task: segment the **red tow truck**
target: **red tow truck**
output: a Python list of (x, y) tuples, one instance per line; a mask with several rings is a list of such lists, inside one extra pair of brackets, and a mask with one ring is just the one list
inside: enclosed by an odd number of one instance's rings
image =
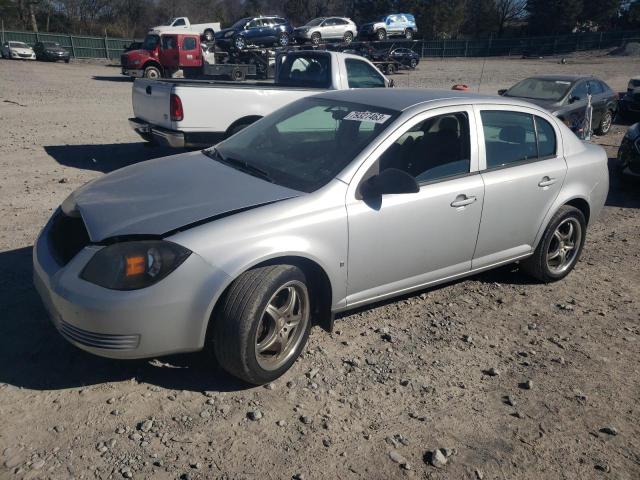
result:
[(238, 52), (231, 53), (218, 51), (216, 47), (202, 42), (199, 34), (182, 30), (175, 31), (151, 31), (146, 37), (140, 49), (127, 52), (121, 55), (122, 74), (129, 77), (154, 79), (183, 77), (187, 78), (210, 77), (226, 77), (232, 80), (240, 81), (250, 76), (266, 79), (273, 76), (275, 57), (269, 50)]

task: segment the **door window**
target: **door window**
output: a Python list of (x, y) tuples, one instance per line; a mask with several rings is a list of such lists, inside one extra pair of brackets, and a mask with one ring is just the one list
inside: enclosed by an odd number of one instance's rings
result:
[(588, 83), (586, 82), (582, 82), (576, 86), (573, 90), (570, 97), (577, 97), (573, 100), (575, 101), (586, 100), (588, 91)]
[(486, 159), (486, 168), (491, 169), (556, 156), (557, 141), (554, 129), (550, 123), (542, 118), (524, 112), (504, 111), (481, 111), (485, 141)]
[(196, 48), (196, 39), (192, 37), (185, 37), (183, 41), (183, 50), (188, 51), (197, 49)]
[(249, 29), (256, 28), (260, 27), (262, 23), (261, 20), (256, 19), (251, 21), (247, 24), (247, 28)]
[(162, 37), (162, 49), (165, 50), (170, 50), (175, 49), (177, 48), (177, 44), (176, 37), (172, 36), (166, 36)]
[(352, 59), (346, 59), (345, 63), (347, 71), (347, 76), (349, 88), (374, 88), (378, 87), (383, 88), (386, 86), (384, 79), (378, 71), (378, 70), (363, 61)]
[(467, 113), (461, 112), (439, 115), (428, 119), (411, 128), (389, 147), (380, 158), (379, 163), (380, 171), (390, 168), (400, 169), (412, 175), (420, 183), (435, 181), (468, 173), (470, 172), (470, 136), (469, 121)]
[(597, 95), (603, 93), (604, 91), (602, 84), (597, 81), (593, 80), (589, 82), (589, 86), (591, 94), (593, 95)]
[(183, 19), (179, 19), (174, 22), (173, 26), (185, 26), (185, 20)]

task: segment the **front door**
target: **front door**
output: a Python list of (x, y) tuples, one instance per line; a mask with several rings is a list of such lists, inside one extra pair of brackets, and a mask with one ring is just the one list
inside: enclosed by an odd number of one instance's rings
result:
[(565, 177), (567, 167), (561, 150), (559, 133), (550, 121), (543, 118), (533, 109), (529, 112), (504, 110), (504, 107), (483, 107), (477, 110), (477, 121), (482, 124), (481, 143), (484, 153), (481, 157), (482, 178), (485, 184), (485, 194), (482, 219), (473, 265), (474, 270), (520, 257), (531, 252), (535, 245), (535, 241), (544, 219), (559, 193)]
[(201, 50), (199, 44), (199, 37), (195, 36), (182, 36), (179, 54), (179, 59), (180, 67), (185, 68), (190, 68), (202, 66)]
[[(347, 202), (349, 229), (348, 283), (347, 302), (351, 306), (405, 291), (469, 271), (476, 243), (483, 203), (484, 185), (478, 172), (477, 135), (472, 108), (459, 106), (423, 113), (398, 130), (372, 155), (372, 159), (362, 167), (350, 187)], [(358, 188), (369, 176), (389, 168), (400, 169), (412, 175), (421, 187), (417, 193), (384, 195), (377, 199), (361, 199), (358, 195)]]
[(178, 39), (177, 35), (163, 35), (161, 41), (160, 62), (165, 69), (172, 70), (177, 69), (179, 65), (179, 58)]

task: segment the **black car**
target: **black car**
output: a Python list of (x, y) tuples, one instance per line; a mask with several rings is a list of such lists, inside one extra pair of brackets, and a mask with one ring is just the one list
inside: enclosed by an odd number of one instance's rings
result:
[(622, 97), (619, 101), (619, 112), (622, 117), (630, 119), (640, 119), (640, 77), (636, 77), (631, 79), (628, 84), (627, 92)]
[(33, 49), (36, 55), (36, 59), (44, 61), (56, 61), (63, 60), (68, 64), (70, 61), (70, 52), (55, 42), (38, 42), (34, 45)]
[(626, 176), (640, 178), (640, 123), (636, 123), (630, 127), (622, 141), (618, 153), (618, 165), (617, 165), (619, 172)]
[(543, 107), (566, 123), (574, 132), (580, 136), (584, 134), (585, 118), (588, 96), (591, 93), (593, 110), (591, 126), (594, 132), (599, 135), (605, 135), (610, 131), (614, 117), (618, 108), (618, 96), (604, 81), (592, 76), (566, 75), (544, 75), (525, 79), (507, 90), (499, 90), (499, 94), (504, 96), (520, 98)]
[(392, 50), (389, 54), (389, 59), (393, 60), (398, 63), (406, 67), (413, 69), (415, 69), (419, 63), (421, 57), (417, 53), (410, 49), (406, 48), (397, 48)]
[(215, 43), (224, 48), (231, 47), (241, 51), (250, 45), (271, 45), (275, 44), (282, 47), (286, 47), (290, 44), (292, 34), (294, 29), (288, 20), (284, 18), (276, 16), (262, 16), (258, 17), (247, 17), (239, 20), (230, 27), (215, 33)]

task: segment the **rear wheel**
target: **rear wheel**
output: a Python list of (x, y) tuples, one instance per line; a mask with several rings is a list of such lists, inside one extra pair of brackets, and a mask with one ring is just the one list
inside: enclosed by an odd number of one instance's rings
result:
[(395, 73), (396, 69), (394, 64), (393, 63), (389, 63), (386, 67), (385, 72), (387, 75), (391, 75)]
[(234, 68), (231, 73), (231, 79), (234, 81), (244, 81), (246, 77), (245, 78), (245, 73), (242, 69), (238, 68)]
[(524, 271), (535, 278), (546, 283), (559, 280), (567, 276), (575, 266), (583, 249), (586, 233), (586, 221), (583, 213), (579, 209), (565, 204), (558, 210), (549, 223), (538, 246), (532, 256), (521, 262), (521, 266)]
[(377, 40), (381, 41), (386, 40), (387, 36), (387, 34), (386, 30), (382, 29), (380, 29), (376, 32), (376, 36)]
[(415, 69), (416, 68), (418, 63), (417, 59), (413, 58), (410, 61), (410, 67), (411, 69)]
[(151, 79), (158, 79), (162, 77), (161, 72), (158, 67), (153, 66), (149, 66), (145, 68), (144, 73), (144, 78)]
[(239, 50), (243, 50), (246, 46), (246, 42), (245, 38), (241, 35), (237, 35), (234, 39), (234, 44), (235, 48)]
[(214, 39), (214, 33), (212, 29), (206, 29), (204, 32), (204, 37), (207, 42), (212, 42)]
[(289, 35), (285, 32), (282, 32), (278, 37), (278, 45), (282, 47), (285, 47), (289, 45), (290, 41)]
[(602, 116), (600, 123), (594, 132), (598, 135), (606, 135), (611, 129), (613, 121), (613, 113), (611, 110), (607, 110)]
[(317, 45), (321, 43), (321, 34), (317, 32), (314, 32), (311, 36), (311, 42), (313, 45)]
[(347, 44), (347, 45), (352, 43), (354, 36), (352, 32), (349, 31), (345, 33), (343, 39), (344, 43)]
[(274, 265), (252, 269), (239, 276), (230, 286), (222, 299), (210, 332), (215, 355), (220, 365), (231, 374), (253, 384), (263, 384), (273, 381), (288, 370), (303, 350), (308, 338), (311, 326), (311, 306), (307, 280), (301, 269), (291, 265)]
[(413, 31), (412, 29), (409, 29), (405, 30), (405, 38), (408, 40), (412, 40), (413, 38)]

